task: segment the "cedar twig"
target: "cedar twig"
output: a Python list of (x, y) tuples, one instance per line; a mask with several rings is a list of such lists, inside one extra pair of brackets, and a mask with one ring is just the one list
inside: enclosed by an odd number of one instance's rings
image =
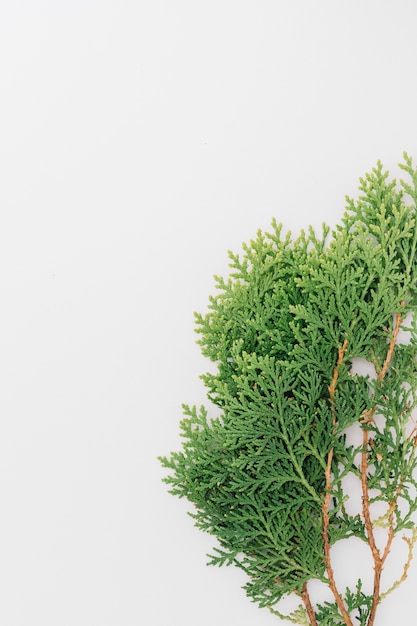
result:
[(311, 623), (311, 626), (318, 626), (316, 618), (314, 609), (312, 605), (307, 586), (307, 582), (305, 582), (302, 588), (302, 591), (301, 596), (303, 600), (309, 618)]
[[(387, 542), (382, 556), (376, 544), (370, 510), (368, 480), (368, 457), (369, 431), (366, 425), (373, 421), (375, 413), (375, 405), (366, 414), (363, 424), (363, 445), (361, 459), (362, 508), (366, 532), (374, 563), (374, 575), (373, 598), (367, 626), (373, 626), (378, 605), (380, 601), (380, 586), (383, 567), (386, 559), (390, 551), (394, 534), (394, 513), (401, 487), (398, 488), (394, 501), (390, 503), (389, 526)], [(392, 336), (384, 363), (377, 377), (377, 383), (380, 384), (385, 376), (392, 358), (402, 320), (401, 314), (397, 313), (395, 318), (395, 322)], [(401, 305), (405, 304), (401, 301)]]
[(402, 574), (400, 578), (396, 581), (393, 584), (389, 589), (380, 595), (380, 600), (384, 599), (388, 595), (397, 588), (400, 584), (406, 580), (413, 556), (414, 545), (417, 539), (417, 531), (414, 527), (413, 533), (411, 538), (404, 536), (401, 538), (408, 544), (408, 556), (407, 560), (404, 565)]
[[(344, 602), (338, 590), (335, 579), (334, 572), (331, 562), (329, 532), (329, 509), (332, 485), (331, 484), (331, 469), (334, 451), (332, 447), (328, 455), (325, 475), (326, 481), (326, 492), (322, 508), (323, 520), (323, 535), (325, 559), (330, 588), (334, 596), (337, 605), (344, 619), (347, 626), (354, 626), (348, 613)], [(332, 411), (332, 425), (334, 430), (337, 420), (335, 408), (335, 395), (337, 382), (339, 375), (339, 369), (343, 362), (348, 342), (346, 337), (342, 346), (339, 350), (337, 363), (334, 369), (332, 381), (329, 387), (330, 400)]]

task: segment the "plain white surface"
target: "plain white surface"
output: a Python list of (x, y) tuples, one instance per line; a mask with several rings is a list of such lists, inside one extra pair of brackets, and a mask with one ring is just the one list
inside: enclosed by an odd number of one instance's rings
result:
[[(178, 428), (182, 402), (202, 403), (205, 394), (198, 376), (207, 368), (194, 341), (193, 310), (204, 311), (213, 286), (212, 275), (227, 271), (227, 249), (236, 250), (275, 216), (292, 229), (325, 220), (333, 224), (342, 216), (345, 193), (355, 194), (358, 178), (380, 158), (394, 169), (405, 148), (417, 158), (416, 5), (415, 1), (379, 1), (113, 0), (4, 0), (0, 4), (0, 296), (0, 623), (6, 626), (66, 626), (269, 625), (280, 621), (249, 603), (240, 587), (244, 580), (239, 572), (204, 566), (211, 540), (193, 528), (184, 504), (167, 495), (157, 457), (179, 447)], [(414, 562), (407, 583), (381, 607), (377, 626), (413, 622), (417, 570)], [(344, 571), (354, 566), (342, 548), (337, 560)]]

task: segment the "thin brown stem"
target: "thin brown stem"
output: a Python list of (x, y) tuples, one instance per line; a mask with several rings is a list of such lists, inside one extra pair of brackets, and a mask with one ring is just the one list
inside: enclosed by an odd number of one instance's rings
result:
[(368, 453), (369, 431), (364, 427), (363, 434), (363, 445), (361, 459), (362, 459), (361, 466), (362, 501), (362, 509), (368, 538), (368, 542), (371, 550), (375, 565), (379, 564), (381, 557), (378, 549), (376, 545), (373, 529), (372, 519), (371, 519), (369, 498), (368, 479)]
[(312, 626), (318, 626), (314, 609), (312, 605), (307, 586), (307, 582), (305, 582), (302, 588), (301, 596), (305, 606), (311, 625)]
[(398, 497), (401, 488), (398, 487), (394, 502), (390, 502), (389, 525), (387, 541), (382, 556), (376, 545), (373, 529), (373, 525), (370, 513), (369, 492), (367, 480), (367, 468), (368, 470), (366, 445), (368, 444), (368, 431), (364, 429), (364, 448), (362, 454), (362, 465), (361, 472), (363, 497), (362, 495), (363, 514), (368, 541), (371, 550), (374, 563), (374, 574), (373, 599), (367, 626), (373, 626), (376, 614), (377, 608), (381, 598), (380, 594), (381, 576), (386, 559), (390, 551), (394, 535), (394, 514), (397, 504)]
[[(324, 549), (326, 568), (329, 581), (329, 586), (333, 594), (339, 610), (345, 621), (346, 626), (354, 626), (337, 587), (331, 561), (329, 531), (329, 508), (332, 488), (331, 479), (331, 469), (334, 451), (331, 448), (328, 454), (325, 474), (326, 484), (326, 491), (322, 509), (323, 521), (323, 530), (322, 534), (324, 543)], [(329, 391), (332, 414), (332, 423), (333, 429), (336, 424), (335, 396), (337, 383), (339, 375), (339, 369), (343, 362), (348, 342), (346, 337), (342, 346), (339, 350), (337, 363), (334, 369), (332, 380), (328, 389)]]
[(368, 626), (372, 626), (374, 621), (379, 600), (380, 590), (380, 583), (383, 564), (380, 553), (376, 544), (370, 510), (368, 482), (368, 451), (369, 431), (365, 428), (363, 431), (363, 444), (361, 470), (362, 498), (362, 509), (366, 532), (374, 563), (374, 572), (373, 599), (368, 621)]
[[(382, 368), (378, 375), (379, 381), (382, 381), (386, 374), (388, 369), (388, 367), (392, 358), (394, 349), (397, 341), (400, 328), (402, 321), (402, 317), (400, 313), (397, 313), (395, 317), (395, 323), (393, 333), (385, 360)], [(405, 303), (401, 302), (402, 306)]]
[[(368, 464), (369, 432), (367, 425), (374, 421), (375, 410), (375, 406), (364, 414), (363, 419), (363, 444), (361, 458), (362, 509), (366, 532), (374, 563), (374, 575), (373, 600), (368, 620), (367, 626), (373, 626), (375, 619), (377, 608), (380, 601), (380, 587), (382, 570), (386, 559), (390, 551), (394, 534), (394, 513), (401, 487), (398, 487), (394, 502), (390, 502), (389, 522), (389, 526), (387, 542), (382, 556), (376, 544), (370, 510), (368, 479)], [(396, 313), (395, 322), (392, 336), (382, 368), (378, 372), (377, 379), (378, 385), (382, 382), (388, 370), (393, 354), (402, 321), (402, 314)]]
[(328, 389), (330, 396), (330, 400), (332, 407), (332, 425), (334, 426), (336, 422), (336, 417), (334, 405), (335, 403), (335, 394), (337, 382), (339, 375), (339, 369), (343, 362), (348, 342), (346, 337), (344, 341), (338, 352), (338, 358), (337, 363), (334, 369), (333, 376), (331, 383)]

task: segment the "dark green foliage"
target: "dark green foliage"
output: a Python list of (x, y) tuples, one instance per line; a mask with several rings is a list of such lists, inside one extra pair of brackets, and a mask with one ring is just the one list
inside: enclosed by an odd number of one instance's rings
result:
[[(411, 182), (391, 182), (380, 164), (361, 181), (359, 201), (347, 200), (347, 210), (339, 226), (331, 233), (326, 225), (319, 236), (311, 228), (294, 240), (274, 221), (271, 233), (258, 232), (256, 239), (243, 247), (242, 257), (230, 253), (231, 273), (227, 280), (216, 277), (217, 293), (210, 301), (208, 314), (195, 316), (203, 354), (217, 364), (217, 373), (203, 375), (210, 400), (221, 409), (221, 417), (209, 420), (206, 409), (184, 406), (182, 450), (160, 460), (171, 473), (166, 479), (172, 493), (194, 502), (196, 526), (215, 535), (220, 546), (210, 558), (211, 564), (235, 564), (249, 574), (245, 592), (261, 606), (273, 607), (285, 595), (295, 592), (305, 599), (306, 584), (311, 578), (330, 584), (329, 559), (323, 539), (327, 534), (330, 544), (354, 536), (372, 544), (365, 513), (348, 514), (343, 479), (352, 474), (365, 482), (370, 495), (368, 508), (373, 524), (386, 527), (393, 536), (415, 526), (412, 517), (417, 507), (416, 458), (416, 442), (412, 412), (417, 403), (417, 327), (416, 323), (417, 285), (416, 227), (417, 171), (406, 154), (402, 166)], [(347, 611), (362, 626), (373, 623), (372, 597), (363, 593), (360, 580), (354, 593), (348, 589), (340, 594)], [(300, 609), (289, 618), (295, 623), (348, 624), (336, 602), (315, 606), (315, 612)], [(352, 359), (365, 359), (375, 367), (374, 378), (353, 372)], [(348, 445), (346, 435), (355, 424), (365, 434), (361, 445)], [(383, 518), (372, 517), (372, 506), (376, 501), (387, 506)], [(408, 344), (399, 344), (396, 337), (400, 328), (408, 331)], [(331, 506), (327, 506), (326, 493), (331, 493)], [(328, 508), (328, 529), (323, 521)]]

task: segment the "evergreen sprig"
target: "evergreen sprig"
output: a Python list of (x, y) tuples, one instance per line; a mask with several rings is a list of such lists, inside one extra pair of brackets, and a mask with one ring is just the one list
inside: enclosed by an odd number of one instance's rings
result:
[[(417, 230), (416, 226), (417, 170), (406, 153), (401, 167), (408, 176), (408, 182), (391, 180), (380, 163), (360, 181), (359, 199), (347, 198), (347, 211), (333, 232), (325, 224), (320, 235), (310, 228), (295, 239), (273, 220), (271, 233), (260, 232), (238, 255), (230, 253), (231, 272), (227, 280), (216, 276), (217, 294), (210, 298), (208, 314), (195, 316), (203, 354), (217, 364), (217, 372), (203, 375), (209, 398), (220, 410), (220, 417), (210, 420), (206, 409), (184, 406), (182, 450), (160, 460), (171, 473), (166, 479), (172, 493), (195, 504), (195, 526), (216, 536), (219, 545), (209, 559), (212, 565), (236, 565), (249, 575), (245, 590), (252, 600), (292, 623), (318, 625), (373, 626), (379, 601), (406, 578), (417, 533), (413, 515), (417, 508), (416, 454), (417, 426), (412, 414), (417, 404)], [(368, 546), (373, 560), (373, 591), (365, 594), (359, 577), (355, 589), (339, 589), (333, 570), (331, 548), (337, 541), (356, 536)], [(385, 591), (381, 587), (381, 574), (396, 535), (402, 536), (408, 545), (408, 555), (401, 578)], [(307, 584), (313, 578), (330, 587), (335, 601), (313, 604)], [(362, 511), (349, 512), (346, 479), (353, 478), (361, 493)], [(301, 605), (292, 615), (282, 616), (276, 605), (285, 596), (296, 593)], [(373, 366), (373, 375), (362, 375), (353, 364), (362, 358)], [(376, 528), (385, 528), (385, 544), (378, 545)], [(351, 443), (350, 432), (356, 428), (361, 434), (360, 443)]]

